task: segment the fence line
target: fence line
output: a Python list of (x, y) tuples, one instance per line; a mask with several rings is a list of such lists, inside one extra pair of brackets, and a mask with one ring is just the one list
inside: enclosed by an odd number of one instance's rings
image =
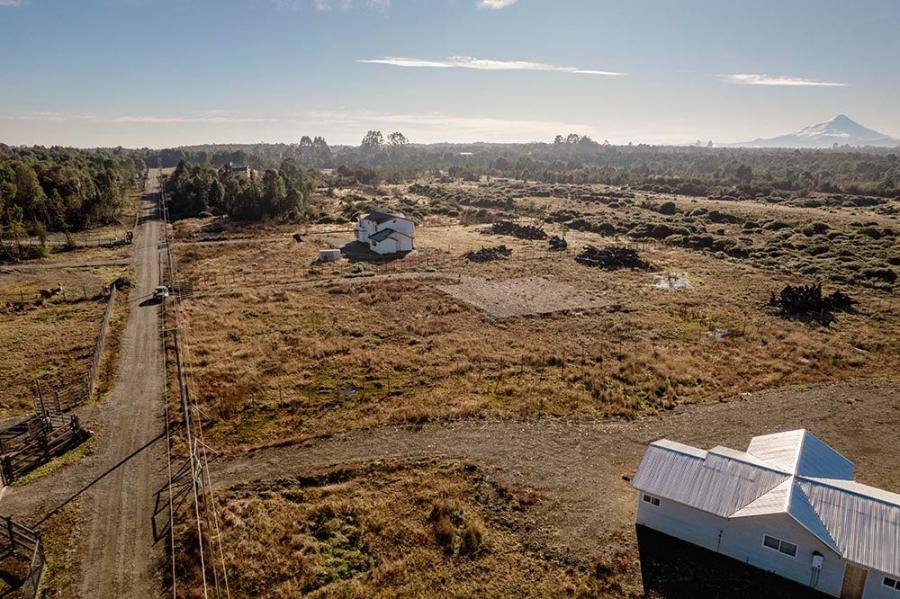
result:
[(5, 484), (10, 484), (25, 473), (67, 451), (82, 441), (89, 435), (74, 414), (68, 414), (73, 408), (90, 399), (95, 394), (99, 369), (108, 334), (110, 320), (117, 293), (116, 286), (111, 285), (90, 367), (85, 379), (71, 380), (67, 382), (60, 381), (55, 387), (42, 385), (40, 380), (35, 380), (34, 414), (0, 430), (0, 476)]
[(96, 345), (88, 375), (88, 398), (93, 397), (96, 387), (97, 378), (99, 374), (99, 367), (106, 341), (109, 326), (109, 322), (117, 293), (117, 288), (113, 283), (110, 287), (109, 298), (101, 322), (100, 329)]
[(62, 302), (86, 300), (96, 297), (105, 293), (106, 287), (103, 286), (98, 289), (94, 288), (89, 292), (88, 287), (84, 285), (72, 287), (68, 291), (64, 288), (58, 288), (58, 290), (42, 290), (0, 295), (0, 302), (4, 303), (24, 305), (30, 303), (37, 303), (43, 300), (48, 301), (61, 298)]
[(16, 555), (24, 551), (29, 560), (29, 569), (22, 586), (18, 589), (20, 598), (29, 599), (35, 599), (39, 595), (41, 579), (46, 561), (43, 546), (42, 538), (40, 534), (12, 520), (9, 516), (4, 518), (5, 522), (4, 530), (0, 535), (0, 552), (6, 555)]

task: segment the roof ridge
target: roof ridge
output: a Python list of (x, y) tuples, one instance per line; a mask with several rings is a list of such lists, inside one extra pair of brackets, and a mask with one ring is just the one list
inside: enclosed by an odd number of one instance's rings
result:
[[(891, 506), (900, 508), (900, 494), (895, 493), (853, 480), (838, 479), (832, 478), (822, 478), (797, 475), (794, 477), (813, 484), (817, 484), (824, 486), (843, 492)], [(851, 483), (894, 495), (898, 497), (897, 503), (895, 503), (873, 495), (860, 492), (860, 491), (849, 489), (828, 481), (833, 481), (835, 480)]]
[(803, 455), (803, 450), (809, 433), (807, 429), (803, 428), (799, 429), (800, 433), (800, 439), (797, 445), (797, 450), (793, 462), (792, 475), (797, 476), (799, 469), (801, 456)]

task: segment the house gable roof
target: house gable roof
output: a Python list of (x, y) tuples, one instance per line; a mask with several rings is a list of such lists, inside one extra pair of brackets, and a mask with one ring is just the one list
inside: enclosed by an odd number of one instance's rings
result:
[(374, 211), (366, 215), (363, 220), (367, 220), (372, 222), (376, 224), (382, 224), (389, 221), (397, 219), (402, 220), (406, 220), (401, 216), (378, 211)]
[(775, 514), (787, 514), (836, 553), (848, 561), (900, 578), (900, 495), (860, 484), (852, 480), (853, 466), (851, 462), (807, 431), (802, 430), (754, 437), (746, 453), (719, 447), (706, 451), (667, 440), (658, 441), (650, 445), (632, 482), (635, 488), (726, 518), (739, 518)]

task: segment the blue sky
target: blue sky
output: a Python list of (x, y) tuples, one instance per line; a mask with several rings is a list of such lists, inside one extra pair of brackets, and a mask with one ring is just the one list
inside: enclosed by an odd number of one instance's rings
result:
[(613, 142), (686, 143), (700, 139), (728, 142), (786, 133), (843, 113), (871, 128), (900, 138), (900, 0), (309, 0), (0, 0), (0, 143), (21, 144), (160, 146), (213, 142), (295, 142), (302, 135), (324, 135), (330, 143), (358, 143), (367, 129), (401, 130), (414, 142), (550, 140), (557, 133), (577, 132)]

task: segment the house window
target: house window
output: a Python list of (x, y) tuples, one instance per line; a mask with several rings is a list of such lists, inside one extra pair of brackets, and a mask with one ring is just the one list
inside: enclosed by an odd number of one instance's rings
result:
[(798, 546), (794, 544), (769, 535), (764, 535), (763, 544), (766, 547), (792, 557), (796, 557)]
[(643, 501), (650, 504), (654, 506), (660, 506), (660, 498), (647, 494), (643, 494), (642, 499)]
[(900, 591), (900, 581), (889, 577), (884, 577), (883, 581), (883, 585), (894, 589)]

